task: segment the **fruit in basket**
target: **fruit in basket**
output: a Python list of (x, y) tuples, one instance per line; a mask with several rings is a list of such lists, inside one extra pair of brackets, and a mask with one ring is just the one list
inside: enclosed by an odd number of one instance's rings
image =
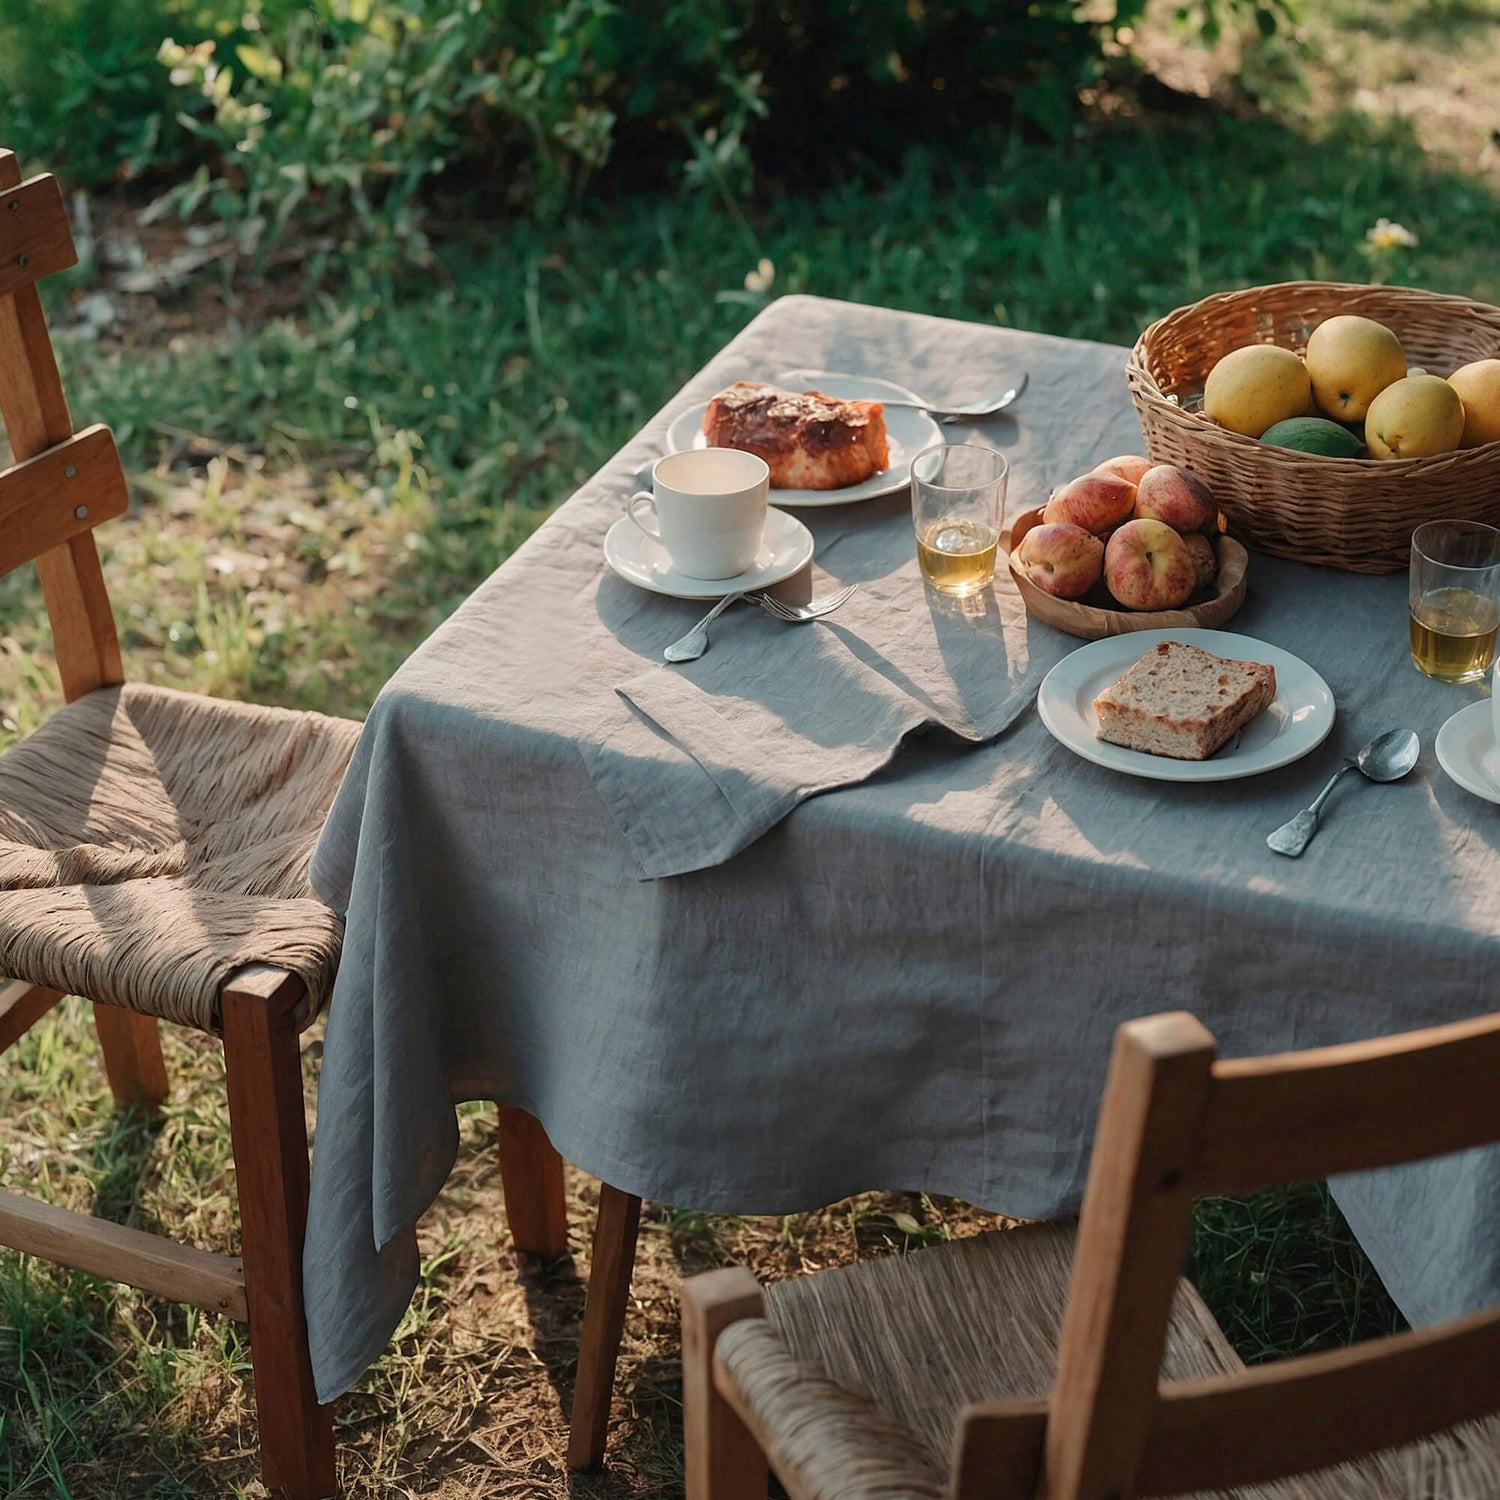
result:
[(1430, 457), (1457, 449), (1465, 430), (1465, 410), (1459, 394), (1450, 383), (1434, 375), (1420, 375), (1397, 380), (1375, 395), (1364, 420), (1367, 446), (1372, 457), (1385, 460)]
[(1015, 560), (1029, 581), (1046, 593), (1065, 599), (1078, 599), (1098, 582), (1104, 566), (1105, 545), (1100, 538), (1084, 528), (1068, 522), (1044, 522), (1026, 533), (1015, 553)]
[(1132, 515), (1136, 499), (1136, 485), (1116, 475), (1094, 472), (1077, 477), (1053, 492), (1043, 512), (1043, 522), (1073, 524), (1097, 535), (1107, 531)]
[(1314, 455), (1338, 458), (1361, 458), (1366, 455), (1365, 444), (1345, 426), (1326, 418), (1305, 416), (1288, 419), (1276, 424), (1261, 435), (1261, 443)]
[(1343, 313), (1320, 322), (1309, 337), (1306, 352), (1306, 367), (1317, 402), (1324, 413), (1335, 420), (1355, 422), (1366, 415), (1375, 397), (1388, 386), (1407, 377), (1407, 359), (1398, 338), (1388, 327), (1370, 318)]
[(1177, 608), (1184, 604), (1197, 586), (1197, 568), (1185, 539), (1164, 521), (1142, 518), (1126, 522), (1111, 536), (1104, 553), (1104, 582), (1114, 600), (1130, 610), (1155, 610)]
[(1209, 418), (1232, 431), (1256, 438), (1275, 423), (1306, 411), (1311, 386), (1307, 369), (1295, 353), (1275, 345), (1257, 344), (1234, 349), (1217, 360), (1206, 380), (1202, 407)]
[(1121, 455), (1105, 461), (1095, 466), (1093, 473), (1113, 474), (1126, 480), (1133, 485), (1138, 485), (1145, 472), (1152, 467), (1153, 462), (1150, 458), (1139, 455)]
[(1207, 484), (1191, 470), (1170, 464), (1158, 464), (1149, 469), (1139, 482), (1136, 493), (1134, 517), (1163, 521), (1180, 533), (1196, 531), (1217, 520), (1218, 504)]
[(1488, 358), (1467, 364), (1448, 377), (1448, 381), (1458, 393), (1464, 405), (1465, 422), (1460, 447), (1469, 448), (1500, 440), (1500, 358)]

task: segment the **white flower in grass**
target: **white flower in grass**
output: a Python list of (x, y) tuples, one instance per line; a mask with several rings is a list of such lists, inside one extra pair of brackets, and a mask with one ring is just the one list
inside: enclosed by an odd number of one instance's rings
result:
[(1418, 245), (1418, 236), (1401, 224), (1382, 216), (1367, 232), (1365, 237), (1367, 242), (1376, 249), (1389, 249), (1397, 246), (1412, 247)]
[(755, 268), (745, 274), (744, 286), (747, 291), (758, 293), (768, 292), (773, 284), (775, 277), (775, 266), (769, 258), (762, 257)]

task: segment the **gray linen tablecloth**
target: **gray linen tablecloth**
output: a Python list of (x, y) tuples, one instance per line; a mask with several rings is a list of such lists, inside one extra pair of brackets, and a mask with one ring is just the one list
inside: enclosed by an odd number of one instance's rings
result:
[[(615, 689), (634, 712), (582, 701), (579, 745), (591, 776), (645, 876), (681, 875), (722, 862), (758, 838), (810, 794), (863, 780), (888, 763), (907, 733), (926, 726), (973, 743), (994, 738), (1033, 702), (1041, 676), (1074, 644), (1068, 637), (1030, 639), (1024, 604), (1012, 588), (963, 602), (927, 594), (916, 561), (908, 491), (816, 518), (818, 574), (859, 584), (859, 593), (817, 628), (785, 629), (749, 606), (716, 624), (708, 654), (691, 665), (637, 667)], [(1010, 456), (1028, 489), (1054, 450), (1040, 422), (1015, 441)], [(1108, 398), (1119, 377), (1115, 355), (1098, 350), (1081, 368), (1093, 399)]]
[[(977, 434), (1012, 457), (1012, 509), (1040, 502), (1049, 486), (1141, 441), (1124, 385), (1124, 350), (793, 296), (770, 306), (411, 658), (377, 700), (313, 864), (317, 889), (349, 918), (323, 1058), (306, 1263), (308, 1322), (320, 1395), (329, 1400), (356, 1380), (394, 1330), (417, 1277), (414, 1223), (440, 1189), (456, 1151), (455, 1101), (486, 1097), (532, 1110), (565, 1156), (625, 1191), (700, 1210), (774, 1214), (876, 1187), (924, 1189), (1026, 1217), (1076, 1211), (1113, 1027), (1124, 1018), (1178, 1005), (1197, 1012), (1230, 1055), (1353, 1039), (1485, 1012), (1500, 976), (1500, 814), (1446, 779), (1431, 752), (1438, 726), (1481, 691), (1428, 682), (1406, 660), (1405, 578), (1370, 579), (1253, 556), (1247, 601), (1230, 628), (1294, 651), (1324, 675), (1339, 704), (1333, 735), (1304, 761), (1250, 780), (1192, 787), (1130, 778), (1084, 762), (1050, 738), (1029, 705), (1042, 670), (1078, 643), (1024, 616), (1003, 576), (976, 627), (993, 664), (977, 746), (929, 730), (886, 745), (840, 789), (813, 797), (741, 765), (749, 784), (780, 789), (685, 853), (670, 818), (658, 847), (709, 869), (656, 879), (595, 782), (609, 762), (634, 788), (702, 786), (703, 764), (619, 696), (702, 611), (631, 587), (604, 570), (601, 539), (674, 413), (731, 380), (799, 366), (882, 374), (939, 399), (967, 397), (1030, 370), (1025, 401)], [(1418, 1322), (1499, 1297), (1500, 1172), (1489, 1153), (1339, 1184), (1339, 1198), (1402, 1308)], [(1270, 855), (1263, 836), (1306, 802), (1337, 762), (1381, 729), (1406, 722), (1423, 734), (1422, 762), (1400, 785), (1341, 785), (1319, 837), (1299, 862)], [(901, 499), (806, 514), (832, 578), (860, 576), (863, 598), (914, 612), (930, 606), (915, 579), (846, 539), (902, 521)], [(725, 691), (733, 663), (790, 646), (793, 635), (747, 609), (723, 620), (697, 692)], [(822, 631), (849, 649), (889, 623), (853, 606)]]

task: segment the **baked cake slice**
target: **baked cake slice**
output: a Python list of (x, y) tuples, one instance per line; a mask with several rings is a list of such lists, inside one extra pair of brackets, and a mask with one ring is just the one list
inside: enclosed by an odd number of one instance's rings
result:
[(1276, 692), (1275, 670), (1271, 665), (1221, 658), (1186, 643), (1167, 641), (1159, 643), (1094, 700), (1098, 739), (1127, 748), (1183, 760), (1206, 760), (1273, 700)]
[(711, 398), (701, 425), (709, 446), (738, 448), (760, 456), (769, 464), (771, 488), (837, 489), (858, 483), (889, 467), (889, 449), (883, 406), (879, 401), (837, 399), (816, 391), (798, 393), (759, 383), (740, 381)]

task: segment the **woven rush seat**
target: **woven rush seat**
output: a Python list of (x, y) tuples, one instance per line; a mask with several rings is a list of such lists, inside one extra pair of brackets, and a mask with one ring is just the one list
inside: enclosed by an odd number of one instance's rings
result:
[[(715, 1360), (731, 1377), (767, 1443), (768, 1455), (793, 1496), (829, 1500), (895, 1500), (899, 1497), (943, 1497), (948, 1488), (960, 1413), (969, 1403), (1047, 1395), (1056, 1378), (1056, 1353), (1072, 1268), (1075, 1233), (1071, 1228), (1037, 1223), (764, 1286), (766, 1317), (735, 1320), (717, 1338)], [(1402, 1450), (1268, 1485), (1199, 1493), (1195, 1500), (1471, 1500), (1500, 1495), (1500, 1425), (1489, 1418)], [(1177, 1380), (1242, 1371), (1242, 1363), (1191, 1283), (1180, 1279), (1167, 1332), (1161, 1378)]]
[(297, 1017), (304, 1028), (325, 1004), (337, 964), (343, 924), (308, 887), (307, 862), (357, 740), (359, 724), (322, 715), (218, 700), (142, 684), (97, 689), (60, 709), (39, 730), (0, 757), (0, 974), (216, 1033), (220, 1030), (219, 994), (229, 975), (246, 964), (266, 963), (299, 976), (307, 989)]

